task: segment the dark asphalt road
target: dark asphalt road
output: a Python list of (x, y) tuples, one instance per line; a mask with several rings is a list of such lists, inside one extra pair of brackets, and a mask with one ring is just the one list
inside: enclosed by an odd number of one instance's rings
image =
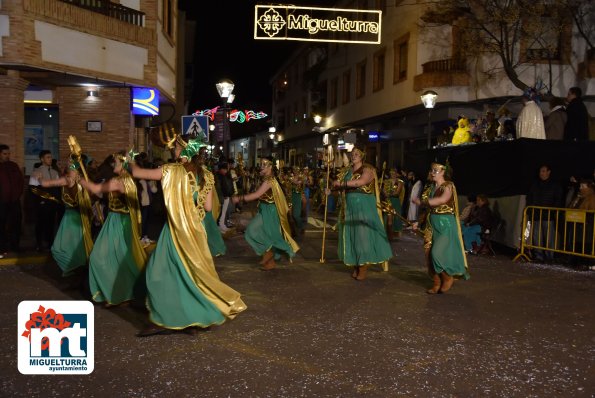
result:
[(330, 233), (326, 264), (320, 264), (320, 232), (307, 232), (301, 250), (292, 265), (282, 261), (274, 272), (259, 272), (256, 258), (240, 234), (227, 240), (229, 255), (215, 260), (222, 279), (241, 293), (249, 309), (233, 320), (195, 335), (177, 334), (138, 338), (134, 334), (145, 325), (146, 314), (134, 307), (112, 308), (95, 307), (95, 372), (86, 376), (24, 376), (17, 371), (17, 306), (21, 300), (44, 299), (80, 299), (78, 292), (61, 290), (55, 264), (0, 266), (1, 396), (162, 397), (580, 397), (595, 395), (595, 298), (594, 271), (574, 271), (561, 266), (511, 263), (511, 255), (470, 257), (471, 281), (457, 281), (449, 294), (431, 296), (424, 293), (430, 282), (424, 272), (422, 249), (417, 237), (407, 233), (393, 246), (397, 254), (386, 273), (375, 267), (364, 282), (353, 281), (346, 268), (335, 260), (336, 235)]

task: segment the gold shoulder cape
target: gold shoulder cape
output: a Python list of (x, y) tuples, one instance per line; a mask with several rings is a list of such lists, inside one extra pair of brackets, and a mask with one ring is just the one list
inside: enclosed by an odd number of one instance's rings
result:
[[(207, 298), (227, 317), (231, 319), (247, 308), (240, 297), (240, 293), (225, 284), (220, 280), (215, 268), (208, 246), (206, 233), (201, 221), (199, 208), (195, 205), (193, 195), (197, 189), (196, 178), (194, 174), (186, 171), (182, 164), (167, 164), (162, 167), (162, 184), (165, 203), (168, 215), (168, 221), (175, 247), (186, 271), (192, 280)], [(206, 196), (207, 192), (204, 188), (199, 194)]]
[(214, 176), (212, 172), (205, 166), (203, 166), (203, 171), (206, 179), (208, 174), (213, 184), (212, 190), (213, 188), (212, 200), (212, 209), (211, 211), (214, 218), (216, 220), (218, 219), (221, 211), (221, 204), (219, 200), (218, 196), (215, 190), (213, 189), (214, 187)]
[(271, 186), (273, 197), (282, 228), (283, 236), (286, 242), (290, 245), (294, 252), (297, 252), (300, 248), (298, 244), (292, 239), (291, 235), (291, 231), (289, 223), (287, 216), (289, 209), (285, 195), (281, 187), (275, 178), (271, 177), (266, 179), (266, 180)]
[(125, 190), (125, 201), (129, 211), (131, 221), (132, 239), (132, 248), (134, 259), (140, 270), (145, 267), (147, 259), (147, 255), (140, 242), (141, 234), (141, 226), (142, 218), (138, 198), (136, 185), (131, 175), (124, 171), (118, 178), (123, 183)]

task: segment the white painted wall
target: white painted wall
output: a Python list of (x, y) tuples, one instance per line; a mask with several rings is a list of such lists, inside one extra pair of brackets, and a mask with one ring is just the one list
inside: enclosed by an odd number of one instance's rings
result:
[(176, 97), (175, 86), (176, 88), (176, 76), (175, 71), (171, 69), (169, 65), (166, 64), (162, 58), (158, 56), (157, 59), (157, 84), (160, 91), (161, 92), (168, 95), (170, 98), (175, 99)]
[(148, 63), (148, 51), (144, 48), (76, 31), (41, 21), (35, 21), (35, 37), (41, 44), (42, 60), (58, 64), (119, 76), (123, 79), (133, 79), (144, 80), (144, 68)]

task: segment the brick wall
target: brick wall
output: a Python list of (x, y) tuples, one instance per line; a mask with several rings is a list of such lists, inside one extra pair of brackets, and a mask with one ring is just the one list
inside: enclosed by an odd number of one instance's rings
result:
[(24, 124), (24, 108), (23, 104), (24, 96), (24, 91), (28, 84), (28, 82), (16, 76), (8, 75), (0, 75), (0, 115), (0, 143), (10, 146), (11, 152), (11, 160), (15, 161), (21, 168), (24, 166), (24, 142), (23, 138)]
[[(100, 162), (111, 153), (121, 150), (128, 150), (132, 146), (135, 131), (133, 118), (130, 112), (130, 89), (126, 87), (116, 88), (99, 88), (99, 97), (87, 97), (87, 87), (58, 87), (56, 91), (55, 102), (59, 104), (60, 115), (59, 130), (59, 147), (61, 160), (65, 161), (70, 151), (67, 141), (68, 135), (75, 135), (84, 153), (96, 159)], [(102, 132), (87, 132), (87, 121), (102, 121)]]

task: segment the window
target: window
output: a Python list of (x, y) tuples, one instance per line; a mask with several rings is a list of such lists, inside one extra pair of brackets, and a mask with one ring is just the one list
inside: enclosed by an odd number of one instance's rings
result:
[(366, 87), (366, 58), (364, 60), (357, 64), (356, 81), (356, 98), (360, 98), (365, 95)]
[(338, 84), (338, 78), (332, 78), (330, 82), (329, 105), (330, 109), (333, 109), (337, 107)]
[(342, 104), (347, 104), (350, 100), (350, 94), (351, 70), (348, 70), (343, 73), (342, 86)]
[(528, 25), (527, 32), (521, 42), (522, 62), (541, 63), (552, 61), (558, 62), (569, 59), (570, 55), (571, 39), (571, 33), (572, 25), (569, 23), (564, 23), (559, 20), (554, 18), (542, 17), (539, 24), (532, 25)]
[(173, 40), (175, 36), (174, 33), (174, 15), (173, 0), (163, 0), (163, 11), (162, 16), (163, 14), (162, 27), (163, 33), (171, 40)]
[(375, 92), (384, 89), (385, 60), (386, 49), (384, 48), (375, 53), (374, 58), (374, 62), (373, 66), (374, 70), (373, 81), (373, 92)]
[(393, 82), (394, 84), (403, 81), (407, 79), (408, 50), (409, 33), (394, 41), (394, 69)]

